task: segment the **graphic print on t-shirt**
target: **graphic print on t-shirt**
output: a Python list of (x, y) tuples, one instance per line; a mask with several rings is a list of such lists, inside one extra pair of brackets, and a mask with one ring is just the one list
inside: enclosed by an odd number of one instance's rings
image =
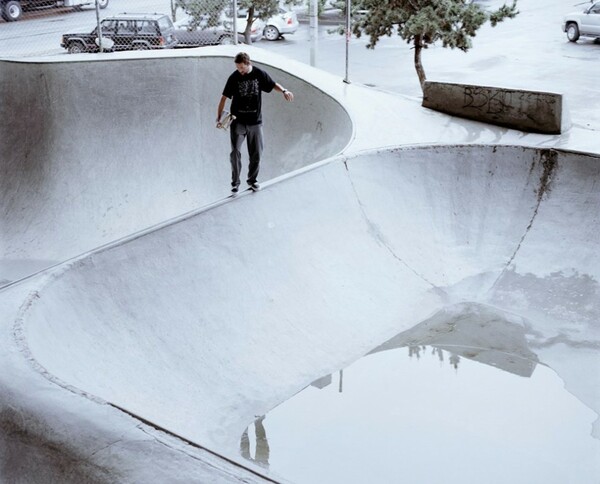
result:
[(238, 84), (238, 90), (240, 98), (239, 101), (239, 113), (256, 113), (258, 110), (258, 104), (260, 92), (260, 88), (258, 79), (252, 79), (248, 80), (241, 80)]

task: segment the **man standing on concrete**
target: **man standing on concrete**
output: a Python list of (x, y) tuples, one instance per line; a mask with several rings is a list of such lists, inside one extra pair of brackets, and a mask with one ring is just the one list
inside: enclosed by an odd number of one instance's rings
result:
[(261, 156), (263, 148), (262, 116), (261, 111), (262, 92), (270, 92), (274, 89), (282, 93), (285, 100), (291, 102), (294, 98), (293, 93), (274, 81), (267, 72), (252, 65), (248, 54), (241, 52), (236, 55), (234, 61), (237, 69), (229, 77), (224, 88), (218, 107), (217, 116), (217, 127), (221, 127), (220, 122), (227, 98), (231, 100), (231, 114), (236, 117), (230, 127), (231, 150), (230, 159), (232, 171), (232, 193), (235, 194), (239, 191), (241, 166), (241, 145), (246, 137), (249, 156), (249, 168), (247, 182), (253, 191), (259, 190), (260, 186), (257, 181)]

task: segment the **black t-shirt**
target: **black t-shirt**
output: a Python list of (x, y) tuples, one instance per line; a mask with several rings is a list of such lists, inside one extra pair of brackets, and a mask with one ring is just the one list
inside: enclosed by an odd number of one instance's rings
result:
[(251, 72), (245, 75), (240, 74), (237, 70), (231, 74), (227, 81), (222, 94), (226, 97), (232, 99), (231, 108), (231, 113), (237, 117), (237, 121), (250, 125), (262, 124), (261, 108), (262, 92), (270, 92), (274, 89), (275, 83), (268, 73), (259, 68), (252, 66)]

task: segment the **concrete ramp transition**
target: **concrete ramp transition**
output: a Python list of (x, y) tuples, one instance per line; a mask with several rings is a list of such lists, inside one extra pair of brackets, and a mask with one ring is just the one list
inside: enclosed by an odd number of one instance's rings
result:
[[(54, 272), (32, 300), (19, 325), (22, 345), (53, 382), (88, 393), (227, 455), (236, 455), (239, 436), (248, 424), (320, 376), (348, 364), (398, 332), (410, 328), (455, 304), (478, 303), (521, 317), (531, 352), (565, 379), (567, 388), (598, 413), (598, 331), (600, 266), (598, 261), (600, 197), (595, 185), (600, 177), (599, 157), (555, 150), (489, 146), (441, 146), (391, 149), (342, 158), (215, 207), (164, 228), (86, 256)], [(570, 379), (569, 375), (591, 369), (590, 378)]]
[[(0, 283), (16, 279), (114, 240), (212, 202), (228, 195), (230, 179), (228, 133), (215, 129), (216, 109), (226, 78), (234, 69), (231, 57), (169, 57), (96, 60), (83, 56), (81, 62), (0, 62), (0, 117), (8, 121), (0, 124), (0, 229)], [(304, 102), (286, 103), (274, 95), (265, 95), (265, 160), (278, 160), (262, 165), (261, 179), (271, 179), (338, 153), (350, 142), (352, 127), (349, 117), (339, 103), (314, 86), (291, 74), (269, 65), (268, 70), (274, 78), (296, 93)]]
[[(238, 47), (223, 46), (189, 51), (107, 54), (22, 62), (0, 61), (0, 116), (11, 121), (0, 126), (0, 369), (0, 481), (37, 483), (270, 482), (280, 479), (239, 456), (240, 437), (248, 425), (320, 377), (342, 368), (365, 354), (407, 344), (414, 339), (459, 345), (460, 331), (439, 337), (439, 329), (467, 328), (483, 362), (496, 362), (527, 378), (539, 364), (551, 367), (579, 400), (600, 415), (600, 286), (600, 191), (599, 155), (550, 148), (554, 146), (590, 146), (587, 136), (575, 141), (513, 131), (422, 109), (416, 101), (354, 84), (255, 49), (250, 55), (297, 96), (292, 105), (275, 96), (265, 96), (267, 150), (261, 178), (263, 190), (229, 199), (228, 135), (214, 128), (217, 101)], [(589, 422), (590, 432), (600, 438), (599, 420)]]

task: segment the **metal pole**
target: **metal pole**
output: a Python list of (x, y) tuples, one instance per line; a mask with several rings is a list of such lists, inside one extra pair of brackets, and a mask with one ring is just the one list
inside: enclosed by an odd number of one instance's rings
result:
[(237, 45), (238, 43), (237, 21), (237, 12), (238, 8), (237, 4), (237, 0), (233, 0), (233, 41), (234, 45)]
[(345, 75), (344, 82), (350, 84), (349, 75), (349, 51), (351, 35), (351, 0), (346, 0), (346, 29), (345, 33), (346, 37), (345, 42)]
[(97, 24), (97, 30), (99, 49), (100, 52), (103, 52), (102, 34), (101, 29), (100, 16), (99, 1), (95, 0), (95, 5)]
[(310, 10), (309, 14), (310, 22), (309, 30), (310, 34), (310, 41), (311, 45), (310, 50), (310, 65), (315, 67), (316, 63), (316, 53), (318, 45), (318, 0), (310, 0)]

